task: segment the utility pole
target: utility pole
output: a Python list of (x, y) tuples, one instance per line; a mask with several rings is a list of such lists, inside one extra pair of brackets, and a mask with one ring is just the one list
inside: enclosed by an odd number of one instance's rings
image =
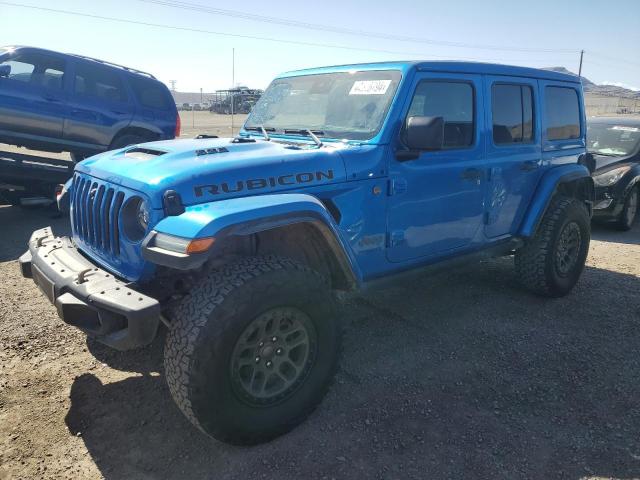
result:
[(204, 89), (200, 88), (200, 103), (203, 103), (203, 90)]
[(171, 87), (171, 91), (174, 92), (176, 91), (175, 86), (176, 88), (176, 80), (170, 80)]
[(580, 79), (582, 77), (581, 73), (582, 69), (583, 61), (584, 50), (581, 50), (580, 54), (579, 71), (579, 75)]

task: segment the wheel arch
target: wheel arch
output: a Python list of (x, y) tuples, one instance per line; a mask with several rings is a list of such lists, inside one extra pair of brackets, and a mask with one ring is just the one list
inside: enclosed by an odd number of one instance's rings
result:
[(132, 125), (130, 125), (117, 131), (113, 137), (111, 141), (110, 145), (112, 145), (120, 138), (126, 135), (133, 135), (138, 136), (143, 138), (147, 141), (151, 141), (160, 140), (162, 132), (158, 130)]
[(580, 164), (569, 164), (552, 168), (542, 178), (539, 182), (527, 212), (519, 230), (519, 235), (523, 237), (530, 237), (534, 235), (544, 215), (555, 196), (560, 195), (578, 199), (584, 202), (590, 216), (592, 212), (592, 208), (595, 197), (595, 187), (588, 168)]
[[(166, 218), (157, 225), (152, 233), (157, 232), (187, 238), (198, 238), (215, 237), (215, 243), (208, 253), (193, 263), (189, 263), (189, 269), (198, 268), (206, 264), (219, 264), (238, 256), (273, 255), (292, 258), (325, 275), (331, 282), (333, 288), (344, 290), (353, 290), (361, 283), (361, 276), (353, 255), (347, 244), (343, 241), (333, 218), (322, 202), (308, 194), (275, 194), (256, 197), (248, 197), (218, 201), (200, 205), (189, 208), (181, 215)], [(173, 267), (170, 259), (165, 258), (148, 248), (149, 242), (145, 240), (144, 252), (147, 259), (157, 264)]]
[(625, 197), (630, 192), (632, 188), (640, 186), (640, 164), (635, 164), (630, 171), (631, 175), (624, 189), (623, 194)]

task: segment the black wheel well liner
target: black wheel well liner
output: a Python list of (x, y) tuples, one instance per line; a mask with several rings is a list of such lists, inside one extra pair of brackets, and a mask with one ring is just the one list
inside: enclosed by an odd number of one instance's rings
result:
[(591, 177), (581, 177), (577, 178), (560, 179), (554, 193), (554, 196), (561, 195), (582, 200), (586, 203), (590, 210), (592, 205), (591, 205), (595, 198), (595, 190), (593, 181)]
[(292, 259), (304, 264), (323, 275), (329, 280), (332, 288), (340, 290), (351, 290), (356, 287), (357, 282), (346, 254), (330, 230), (315, 222), (305, 221), (276, 227), (244, 235), (231, 235), (225, 236), (216, 241), (215, 253), (210, 260), (215, 263), (233, 255), (254, 256), (275, 255)]

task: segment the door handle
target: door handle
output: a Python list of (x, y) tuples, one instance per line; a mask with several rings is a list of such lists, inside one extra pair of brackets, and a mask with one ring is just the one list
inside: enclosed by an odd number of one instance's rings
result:
[(520, 169), (524, 171), (531, 171), (536, 170), (539, 166), (538, 162), (534, 160), (529, 160), (531, 161), (526, 161), (521, 164)]
[(481, 170), (480, 170), (476, 168), (468, 168), (462, 172), (461, 177), (462, 179), (470, 181), (474, 181), (479, 182), (483, 175)]
[(58, 98), (50, 95), (45, 94), (44, 96), (43, 94), (43, 99), (49, 102), (58, 102), (62, 101)]
[(124, 115), (128, 113), (124, 111), (115, 110), (111, 110), (111, 113), (113, 113), (117, 115)]

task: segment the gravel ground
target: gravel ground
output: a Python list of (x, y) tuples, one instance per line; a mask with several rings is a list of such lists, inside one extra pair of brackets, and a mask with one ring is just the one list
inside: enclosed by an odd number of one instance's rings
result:
[(33, 229), (51, 224), (60, 235), (68, 230), (68, 223), (45, 210), (25, 211), (12, 207), (0, 207), (0, 270), (3, 280), (0, 284), (0, 478), (213, 479), (415, 479), (431, 478), (552, 479), (640, 478), (640, 414), (637, 407), (640, 391), (640, 225), (627, 234), (596, 227), (586, 270), (574, 292), (561, 300), (540, 299), (517, 288), (510, 259), (499, 259), (405, 281), (385, 290), (348, 300), (344, 306), (346, 329), (344, 355), (334, 388), (310, 419), (291, 433), (266, 444), (249, 448), (232, 447), (210, 440), (189, 425), (172, 402), (163, 378), (161, 341), (138, 352), (118, 353), (88, 341), (77, 331), (63, 323), (31, 281), (20, 278), (16, 261)]

